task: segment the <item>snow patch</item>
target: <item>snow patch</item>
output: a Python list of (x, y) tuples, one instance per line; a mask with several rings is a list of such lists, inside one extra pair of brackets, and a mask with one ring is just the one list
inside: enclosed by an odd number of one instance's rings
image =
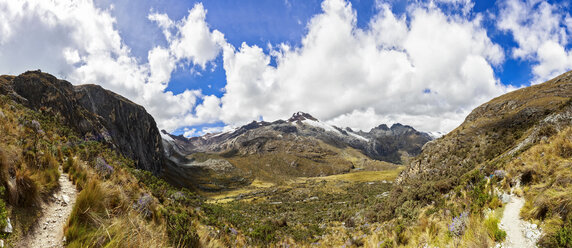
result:
[(306, 119), (302, 121), (302, 123), (312, 126), (324, 129), (326, 131), (334, 132), (335, 133), (341, 135), (341, 132), (332, 126), (329, 125), (318, 121), (308, 120), (310, 119)]
[(222, 132), (216, 133), (211, 136), (212, 137), (216, 137), (220, 136), (224, 134), (229, 134), (234, 132), (238, 130), (240, 128), (233, 127), (235, 128), (230, 128), (224, 127)]
[(174, 142), (174, 140), (170, 135), (166, 134), (161, 131), (160, 130), (160, 134), (163, 139), (169, 142)]
[(369, 139), (366, 138), (362, 136), (349, 131), (346, 131), (348, 134), (356, 138), (361, 139), (367, 142), (369, 142)]

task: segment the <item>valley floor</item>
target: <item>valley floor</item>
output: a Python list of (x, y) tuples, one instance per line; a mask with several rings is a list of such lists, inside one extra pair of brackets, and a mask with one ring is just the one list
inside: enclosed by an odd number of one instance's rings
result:
[(38, 223), (33, 230), (24, 237), (20, 241), (15, 247), (38, 247), (55, 248), (64, 247), (64, 227), (75, 203), (78, 194), (76, 188), (70, 180), (67, 174), (63, 173), (60, 166), (60, 174), (59, 181), (60, 189), (56, 192), (53, 195), (50, 202), (43, 205), (42, 210), (43, 216), (39, 219)]

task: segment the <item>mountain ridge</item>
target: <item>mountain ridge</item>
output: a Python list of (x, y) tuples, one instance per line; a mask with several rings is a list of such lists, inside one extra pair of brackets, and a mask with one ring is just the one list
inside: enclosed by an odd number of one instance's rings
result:
[[(348, 128), (344, 129), (321, 122), (310, 114), (296, 111), (289, 120), (278, 120), (273, 122), (255, 121), (230, 131), (188, 138), (172, 135), (163, 130), (161, 131), (166, 157), (170, 159), (166, 175), (174, 184), (211, 191), (240, 187), (258, 179), (281, 182), (288, 178), (322, 176), (344, 173), (360, 169), (377, 170), (383, 168), (395, 167), (395, 163), (400, 163), (419, 153), (423, 145), (432, 139), (429, 135), (418, 131), (409, 126), (395, 124), (390, 128), (384, 125), (374, 128), (369, 132), (355, 132)], [(208, 179), (217, 178), (216, 187)], [(192, 178), (183, 182), (182, 178)]]

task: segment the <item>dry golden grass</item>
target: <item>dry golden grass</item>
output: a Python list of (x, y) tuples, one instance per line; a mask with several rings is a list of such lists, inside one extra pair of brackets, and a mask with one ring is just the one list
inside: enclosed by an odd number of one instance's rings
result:
[(391, 170), (377, 171), (358, 171), (341, 174), (327, 176), (321, 177), (302, 177), (295, 180), (297, 182), (302, 182), (310, 180), (317, 181), (323, 181), (321, 180), (330, 181), (338, 181), (361, 182), (372, 182), (385, 180), (388, 181), (393, 181), (398, 176), (400, 172), (406, 168), (403, 166), (399, 166), (396, 168)]

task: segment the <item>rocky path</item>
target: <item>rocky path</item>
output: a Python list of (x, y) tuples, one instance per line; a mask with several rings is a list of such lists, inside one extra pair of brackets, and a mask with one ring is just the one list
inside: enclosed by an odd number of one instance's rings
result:
[(524, 205), (526, 199), (519, 197), (512, 195), (510, 202), (506, 205), (500, 225), (502, 229), (506, 230), (507, 235), (506, 240), (501, 246), (507, 248), (525, 248), (536, 247), (535, 243), (540, 236), (540, 232), (534, 224), (531, 224), (521, 219), (519, 214), (521, 209)]
[(64, 247), (64, 236), (63, 229), (71, 212), (77, 196), (77, 191), (75, 187), (69, 179), (68, 175), (63, 173), (60, 167), (60, 179), (59, 177), (60, 190), (54, 193), (52, 201), (42, 206), (43, 215), (40, 219), (37, 226), (32, 232), (27, 234), (15, 247), (45, 247), (47, 248)]

